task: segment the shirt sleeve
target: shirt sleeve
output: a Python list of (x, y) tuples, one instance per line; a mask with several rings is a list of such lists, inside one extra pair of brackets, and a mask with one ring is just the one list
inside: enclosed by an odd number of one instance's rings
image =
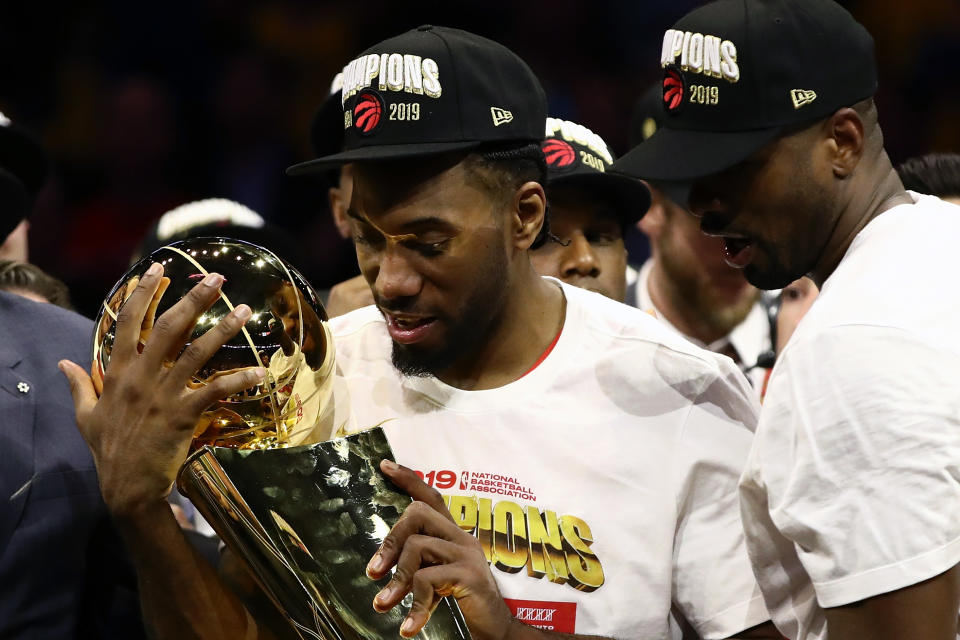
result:
[(740, 516), (737, 486), (750, 446), (758, 410), (751, 388), (743, 375), (729, 359), (718, 357), (719, 374), (709, 378), (690, 409), (679, 443), (674, 467), (677, 500), (677, 525), (674, 542), (672, 598), (674, 606), (705, 640), (725, 638), (770, 619), (763, 602), (748, 560)]
[[(960, 356), (926, 344), (915, 335), (892, 328), (857, 325), (827, 328), (790, 345), (773, 376), (743, 485), (744, 518), (757, 570), (767, 589), (798, 592), (797, 561), (808, 575), (821, 607), (840, 606), (915, 584), (946, 571), (960, 559)], [(778, 606), (768, 598), (771, 610)]]

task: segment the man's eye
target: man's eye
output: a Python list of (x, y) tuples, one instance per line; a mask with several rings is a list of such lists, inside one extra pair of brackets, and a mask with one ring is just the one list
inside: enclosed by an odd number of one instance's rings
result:
[(427, 257), (433, 257), (442, 254), (446, 249), (449, 243), (449, 239), (445, 239), (437, 242), (424, 242), (412, 241), (407, 243), (407, 247)]
[(620, 238), (619, 234), (612, 232), (598, 232), (589, 235), (587, 239), (590, 244), (596, 245), (607, 246), (615, 243)]

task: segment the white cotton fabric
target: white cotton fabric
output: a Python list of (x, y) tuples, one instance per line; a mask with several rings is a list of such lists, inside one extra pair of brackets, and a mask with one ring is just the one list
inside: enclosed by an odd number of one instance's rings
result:
[(870, 222), (856, 238), (780, 357), (771, 377), (756, 437), (741, 484), (743, 516), (751, 558), (767, 604), (778, 626), (789, 638), (826, 638), (824, 608), (844, 605), (921, 582), (948, 570), (960, 560), (960, 291), (957, 284), (960, 260), (956, 245), (960, 232), (960, 207), (908, 191), (914, 203), (893, 207)]
[[(581, 591), (569, 584), (531, 576), (527, 570), (491, 569), (505, 598), (525, 601), (576, 604), (576, 633), (645, 640), (679, 637), (674, 616), (685, 618), (704, 639), (724, 638), (769, 619), (748, 563), (739, 516), (737, 488), (758, 411), (747, 381), (728, 358), (697, 348), (645, 313), (591, 292), (558, 283), (566, 298), (566, 316), (559, 340), (550, 355), (528, 375), (497, 389), (463, 392), (432, 377), (404, 379), (390, 364), (391, 341), (377, 308), (369, 307), (332, 320), (339, 370), (349, 386), (353, 410), (349, 431), (383, 423), (398, 462), (426, 474), (448, 471), (441, 494), (514, 503), (529, 513), (567, 515), (585, 524), (577, 529), (603, 567), (603, 585)], [(484, 487), (465, 481), (478, 475), (511, 480)]]

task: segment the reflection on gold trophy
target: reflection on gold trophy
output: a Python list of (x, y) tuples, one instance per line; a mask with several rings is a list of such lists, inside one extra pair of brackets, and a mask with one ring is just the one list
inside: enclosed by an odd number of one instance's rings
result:
[[(254, 312), (242, 331), (227, 343), (199, 370), (191, 384), (202, 385), (240, 368), (262, 366), (269, 372), (260, 385), (229, 397), (208, 408), (197, 423), (190, 456), (180, 470), (176, 486), (188, 496), (233, 552), (245, 561), (260, 584), (301, 637), (331, 640), (374, 640), (396, 636), (407, 610), (402, 606), (382, 615), (373, 611), (371, 602), (387, 580), (373, 581), (365, 577), (365, 565), (410, 501), (379, 472), (379, 461), (393, 456), (383, 431), (376, 427), (347, 437), (330, 439), (333, 434), (351, 431), (348, 395), (336, 375), (335, 353), (326, 313), (314, 290), (297, 271), (266, 249), (244, 242), (220, 238), (198, 238), (165, 246), (132, 267), (105, 299), (96, 324), (93, 365), (94, 383), (100, 393), (114, 343), (117, 314), (151, 263), (160, 261), (166, 275), (141, 328), (141, 344), (147, 342), (155, 320), (211, 271), (225, 276), (220, 299), (201, 316), (183, 347), (215, 325), (238, 304), (245, 303)], [(418, 637), (428, 640), (470, 637), (455, 600), (446, 597)]]

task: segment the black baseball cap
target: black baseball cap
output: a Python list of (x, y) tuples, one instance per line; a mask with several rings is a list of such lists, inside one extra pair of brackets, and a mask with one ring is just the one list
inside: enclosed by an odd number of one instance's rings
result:
[(35, 137), (27, 130), (0, 113), (0, 243), (24, 219), (28, 217), (34, 201), (46, 180), (48, 172), (48, 159), (42, 147)]
[(690, 12), (665, 33), (661, 54), (663, 126), (649, 139), (623, 156), (612, 170), (652, 180), (685, 181), (716, 173), (735, 165), (794, 126), (811, 123), (873, 95), (878, 87), (873, 38), (846, 10), (831, 0), (718, 0)]
[(546, 118), (545, 138), (541, 145), (547, 164), (547, 188), (548, 202), (551, 187), (562, 186), (574, 187), (600, 200), (610, 201), (616, 204), (615, 210), (622, 225), (628, 225), (638, 221), (650, 207), (650, 191), (640, 180), (623, 174), (607, 173), (615, 158), (601, 137), (583, 125), (556, 118)]
[(287, 168), (289, 176), (312, 173), (352, 162), (407, 158), (475, 148), (486, 143), (542, 141), (546, 111), (546, 98), (538, 79), (520, 58), (504, 46), (485, 38), (457, 29), (426, 25), (386, 40), (368, 49), (343, 69), (342, 110), (343, 150)]
[(647, 89), (635, 105), (631, 117), (628, 135), (629, 146), (633, 147), (649, 139), (663, 125), (664, 111), (662, 105), (662, 95), (663, 91), (661, 82), (656, 82)]

